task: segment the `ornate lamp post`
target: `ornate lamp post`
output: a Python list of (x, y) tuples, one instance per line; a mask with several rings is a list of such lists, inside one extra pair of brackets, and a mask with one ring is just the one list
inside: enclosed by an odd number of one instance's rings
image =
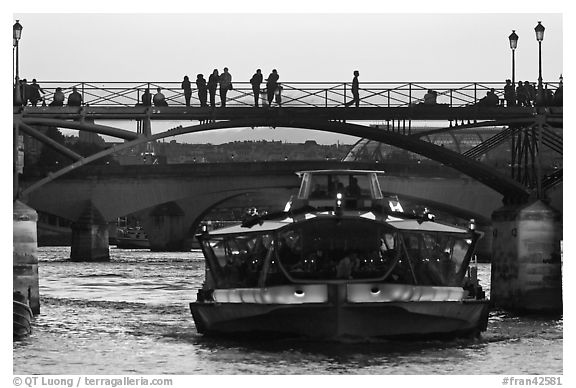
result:
[(19, 40), (20, 40), (23, 27), (17, 19), (16, 22), (13, 26), (13, 45), (15, 53), (15, 76), (14, 81), (15, 79), (14, 90), (14, 103), (18, 105), (22, 103), (20, 87), (19, 86)]
[(18, 49), (19, 45), (19, 40), (20, 40), (23, 27), (22, 26), (19, 22), (19, 20), (16, 20), (16, 22), (13, 26), (13, 43), (15, 50), (15, 56), (16, 60), (15, 64), (16, 72), (16, 77), (19, 77), (19, 53)]
[(518, 36), (515, 32), (515, 30), (512, 30), (512, 34), (509, 35), (510, 47), (512, 51), (512, 85), (515, 85), (515, 50), (517, 47), (518, 40)]
[(538, 21), (538, 25), (535, 28), (536, 38), (538, 42), (539, 46), (539, 66), (538, 89), (538, 93), (541, 104), (544, 100), (542, 80), (542, 63), (541, 44), (543, 40), (545, 28), (542, 26), (541, 21)]

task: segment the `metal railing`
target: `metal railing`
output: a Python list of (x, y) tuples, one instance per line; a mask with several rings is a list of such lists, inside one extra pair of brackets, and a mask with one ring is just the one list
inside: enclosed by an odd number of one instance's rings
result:
[[(461, 107), (476, 104), (493, 87), (503, 106), (504, 82), (361, 82), (360, 87), (360, 107), (407, 107), (423, 103), (425, 95), (430, 88), (437, 93), (437, 104), (453, 107)], [(184, 91), (180, 88), (181, 82), (85, 82), (60, 81), (38, 81), (44, 92), (44, 101), (39, 103), (49, 105), (58, 86), (67, 97), (75, 86), (83, 98), (83, 105), (105, 107), (131, 107), (141, 104), (141, 97), (147, 87), (154, 94), (157, 88), (161, 88), (169, 106), (185, 107)], [(351, 90), (351, 83), (341, 82), (282, 82), (282, 106), (293, 107), (343, 107), (352, 99)], [(250, 107), (254, 105), (254, 97), (251, 84), (247, 82), (234, 82), (234, 89), (227, 92), (227, 107)], [(200, 107), (197, 88), (192, 88), (191, 107)], [(559, 82), (547, 82), (543, 86), (553, 92), (559, 87)], [(260, 102), (266, 99), (265, 86), (263, 82), (261, 89)], [(219, 88), (216, 92), (216, 107), (220, 106)]]

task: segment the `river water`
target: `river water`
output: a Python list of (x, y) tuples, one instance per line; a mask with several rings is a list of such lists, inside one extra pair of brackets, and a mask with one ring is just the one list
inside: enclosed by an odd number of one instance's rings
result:
[[(34, 319), (32, 336), (22, 341), (13, 343), (13, 374), (59, 374), (118, 375), (133, 374), (176, 375), (283, 374), (313, 375), (324, 374), (450, 375), (489, 374), (535, 374), (558, 375), (563, 373), (563, 321), (562, 317), (517, 316), (501, 311), (491, 312), (487, 331), (479, 339), (443, 341), (400, 342), (379, 340), (344, 343), (285, 340), (258, 342), (210, 339), (197, 334), (187, 303), (193, 301), (203, 279), (204, 266), (201, 252), (177, 253), (160, 253), (143, 250), (123, 250), (111, 248), (111, 263), (75, 263), (67, 260), (70, 250), (66, 247), (41, 247), (39, 251), (41, 314)], [(479, 276), (484, 287), (489, 289), (490, 264), (479, 264)]]

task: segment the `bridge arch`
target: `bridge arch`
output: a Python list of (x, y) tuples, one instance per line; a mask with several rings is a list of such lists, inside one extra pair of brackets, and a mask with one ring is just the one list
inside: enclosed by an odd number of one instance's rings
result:
[[(336, 133), (378, 141), (416, 153), (455, 169), (495, 190), (507, 198), (525, 199), (530, 194), (524, 186), (489, 167), (455, 152), (422, 140), (418, 138), (371, 127), (351, 123), (309, 119), (301, 120), (278, 116), (262, 118), (236, 119), (224, 121), (210, 122), (184, 127), (180, 127), (145, 137), (141, 137), (110, 148), (80, 160), (40, 180), (23, 191), (24, 196), (41, 186), (75, 169), (93, 161), (127, 148), (168, 137), (214, 130), (245, 127), (282, 127), (315, 130)], [(98, 131), (97, 127), (90, 129)], [(24, 123), (29, 119), (23, 119)]]

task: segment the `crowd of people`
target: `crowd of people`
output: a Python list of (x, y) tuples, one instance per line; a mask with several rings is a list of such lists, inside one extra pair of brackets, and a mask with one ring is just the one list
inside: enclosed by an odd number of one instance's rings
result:
[[(43, 107), (47, 105), (46, 101), (45, 92), (34, 78), (29, 85), (27, 79), (18, 80), (15, 84), (13, 92), (14, 96), (14, 106), (19, 105), (26, 106), (29, 104), (35, 107), (41, 102)], [(56, 88), (53, 95), (52, 100), (48, 106), (82, 106), (83, 102), (83, 97), (78, 91), (76, 86), (73, 86), (71, 92), (68, 96), (68, 100), (66, 104), (66, 97), (61, 87)]]
[(561, 81), (558, 88), (553, 93), (546, 85), (542, 91), (542, 96), (539, 96), (537, 88), (535, 84), (528, 81), (518, 81), (517, 85), (514, 85), (510, 79), (507, 79), (504, 88), (504, 99), (508, 107), (517, 106), (530, 107), (539, 105), (552, 106), (559, 106), (563, 105), (563, 82)]
[[(487, 91), (485, 96), (478, 100), (476, 104), (480, 106), (504, 106), (503, 102), (505, 101), (507, 107), (522, 107), (545, 106), (563, 106), (563, 82), (561, 81), (557, 89), (553, 92), (549, 90), (546, 84), (542, 91), (542, 96), (539, 96), (537, 88), (535, 84), (528, 81), (520, 81), (515, 86), (510, 79), (506, 79), (503, 91), (503, 99), (502, 102), (494, 87)], [(431, 89), (424, 95), (422, 105), (433, 105), (437, 104), (437, 99), (438, 93)]]

